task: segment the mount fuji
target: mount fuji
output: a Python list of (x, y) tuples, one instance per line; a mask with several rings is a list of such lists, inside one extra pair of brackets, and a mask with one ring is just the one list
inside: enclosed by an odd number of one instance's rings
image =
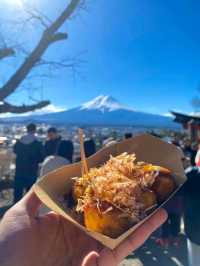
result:
[(81, 105), (81, 106), (64, 111), (55, 113), (44, 114), (40, 115), (33, 115), (21, 117), (16, 117), (5, 119), (10, 122), (30, 122), (30, 121), (47, 123), (54, 124), (82, 125), (105, 126), (129, 126), (144, 127), (165, 128), (178, 129), (179, 125), (175, 123), (171, 117), (141, 112), (134, 110), (123, 105), (111, 96), (100, 95), (94, 99)]
[(115, 111), (121, 109), (128, 110), (132, 110), (130, 109), (129, 109), (125, 106), (121, 105), (116, 99), (111, 96), (107, 96), (101, 95), (92, 100), (81, 105), (80, 110), (98, 110), (102, 112), (111, 111)]

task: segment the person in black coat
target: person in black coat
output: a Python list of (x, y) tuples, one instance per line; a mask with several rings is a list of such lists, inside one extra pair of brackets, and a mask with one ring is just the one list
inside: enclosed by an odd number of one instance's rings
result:
[(130, 133), (128, 132), (124, 134), (124, 139), (129, 139), (133, 137), (133, 135), (130, 131)]
[[(52, 156), (58, 155), (58, 152), (60, 145), (65, 146), (64, 157), (71, 163), (73, 162), (73, 158), (74, 148), (73, 144), (71, 140), (62, 140), (61, 136), (59, 136), (57, 129), (53, 127), (52, 127), (47, 130), (48, 135), (48, 139), (45, 143), (44, 148), (45, 158)], [(64, 141), (64, 145), (63, 143)]]
[(71, 163), (73, 162), (74, 147), (72, 141), (70, 140), (61, 140), (60, 144), (58, 148), (58, 155), (59, 155), (65, 158), (66, 159)]
[(96, 146), (95, 142), (93, 138), (90, 138), (86, 140), (85, 139), (84, 144), (85, 154), (87, 158), (94, 154), (95, 154), (96, 150)]
[(61, 137), (59, 136), (56, 128), (52, 127), (48, 129), (47, 134), (48, 139), (45, 143), (44, 148), (45, 158), (52, 155), (56, 155), (58, 150), (59, 145), (61, 141)]
[(195, 266), (199, 265), (200, 259), (200, 210), (199, 206), (200, 202), (200, 168), (196, 167), (191, 167), (186, 170), (186, 174), (188, 178), (188, 179), (184, 185), (183, 188), (182, 192), (184, 197), (184, 215), (185, 231), (188, 241), (187, 240), (188, 245), (188, 249), (189, 265), (191, 266)]
[(15, 172), (14, 193), (14, 201), (16, 202), (20, 200), (22, 198), (24, 190), (28, 191), (36, 181), (38, 174), (39, 167), (39, 163), (41, 163), (43, 159), (43, 148), (42, 143), (38, 141), (35, 135), (36, 131), (36, 126), (33, 124), (29, 124), (27, 127), (27, 135), (23, 136), (14, 146), (14, 152), (16, 155), (16, 168)]

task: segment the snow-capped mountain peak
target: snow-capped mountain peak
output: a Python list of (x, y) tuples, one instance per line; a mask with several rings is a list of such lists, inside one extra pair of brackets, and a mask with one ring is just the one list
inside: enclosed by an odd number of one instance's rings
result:
[(117, 100), (110, 96), (100, 95), (94, 99), (80, 106), (64, 111), (47, 114), (37, 115), (32, 115), (24, 117), (19, 117), (7, 118), (3, 118), (3, 122), (7, 122), (11, 123), (15, 122), (21, 122), (26, 123), (31, 121), (40, 123), (55, 124), (71, 125), (82, 126), (95, 126), (110, 127), (115, 126), (132, 127), (145, 128), (143, 127), (151, 128), (166, 128), (179, 129), (180, 125), (174, 123), (172, 118), (159, 115), (152, 114), (136, 111), (120, 104)]
[(98, 96), (92, 100), (81, 105), (81, 110), (99, 110), (103, 112), (106, 111), (112, 111), (120, 109), (129, 109), (119, 103), (116, 99), (111, 96), (99, 95), (101, 96)]

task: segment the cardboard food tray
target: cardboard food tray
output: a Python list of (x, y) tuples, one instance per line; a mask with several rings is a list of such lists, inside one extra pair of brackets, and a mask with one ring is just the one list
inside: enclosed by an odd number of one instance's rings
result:
[(117, 238), (113, 239), (104, 235), (90, 231), (73, 219), (66, 210), (60, 200), (60, 198), (70, 191), (73, 184), (71, 177), (81, 176), (81, 164), (79, 163), (74, 164), (63, 167), (50, 173), (45, 176), (34, 185), (34, 191), (45, 205), (52, 210), (61, 215), (92, 237), (111, 249), (113, 249), (132, 233), (170, 199), (180, 188), (186, 180), (186, 178), (182, 164), (183, 155), (180, 149), (157, 138), (150, 135), (144, 134), (121, 142), (101, 150), (87, 160), (90, 168), (93, 167), (100, 166), (110, 158), (110, 155), (116, 156), (124, 152), (132, 153), (136, 154), (137, 161), (143, 161), (168, 168), (173, 174), (177, 187), (176, 191), (161, 205), (154, 211), (144, 219)]

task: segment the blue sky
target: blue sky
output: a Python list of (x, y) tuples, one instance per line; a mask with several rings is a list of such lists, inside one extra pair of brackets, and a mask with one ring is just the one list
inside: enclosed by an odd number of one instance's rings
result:
[[(194, 0), (143, 0), (139, 1), (133, 0), (95, 0), (89, 2), (87, 12), (82, 11), (80, 15), (67, 23), (63, 28), (70, 35), (67, 42), (59, 43), (49, 49), (45, 57), (53, 59), (81, 54), (81, 59), (85, 61), (79, 68), (80, 74), (75, 77), (65, 69), (58, 72), (55, 79), (51, 79), (42, 84), (45, 89), (42, 97), (50, 99), (55, 106), (69, 108), (80, 104), (93, 98), (100, 94), (111, 95), (123, 103), (138, 110), (164, 114), (173, 109), (189, 112), (193, 111), (190, 101), (198, 93), (197, 89), (200, 84), (200, 51), (199, 46), (200, 40), (199, 23), (200, 1)], [(65, 5), (66, 1), (62, 0), (53, 1), (41, 0), (29, 0), (53, 19)], [(41, 33), (40, 29), (32, 27), (31, 31), (20, 32), (20, 36), (31, 50)], [(13, 0), (2, 0), (0, 7), (0, 12), (5, 14), (6, 19), (16, 15), (16, 7)], [(15, 68), (22, 62), (16, 58), (13, 64), (11, 59), (3, 63), (3, 79), (6, 80)], [(19, 88), (19, 92), (9, 99), (16, 103), (27, 102), (27, 93)], [(41, 82), (37, 79), (32, 81), (28, 85), (39, 86)], [(6, 33), (14, 31), (18, 37), (19, 33), (16, 29), (10, 28)]]

